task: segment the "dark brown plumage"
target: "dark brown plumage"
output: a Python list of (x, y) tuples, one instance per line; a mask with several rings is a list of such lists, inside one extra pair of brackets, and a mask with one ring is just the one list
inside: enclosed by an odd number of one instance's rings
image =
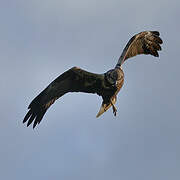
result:
[(103, 74), (97, 74), (88, 72), (81, 69), (77, 67), (72, 68), (62, 74), (51, 83), (31, 102), (28, 108), (29, 110), (24, 119), (23, 123), (27, 122), (28, 127), (33, 121), (33, 128), (40, 123), (44, 115), (49, 107), (59, 98), (65, 94), (69, 92), (76, 92), (95, 93), (102, 97), (103, 101), (100, 109), (97, 115), (97, 118), (106, 111), (112, 106), (114, 115), (116, 115), (117, 111), (115, 105), (118, 93), (123, 85), (124, 79), (124, 74), (122, 70), (122, 65), (126, 59), (130, 58), (139, 54), (149, 54), (157, 57), (159, 56), (157, 51), (161, 50), (161, 46), (159, 45), (163, 43), (159, 36), (159, 32), (155, 31), (144, 31), (132, 37), (127, 44), (122, 53), (115, 68)]

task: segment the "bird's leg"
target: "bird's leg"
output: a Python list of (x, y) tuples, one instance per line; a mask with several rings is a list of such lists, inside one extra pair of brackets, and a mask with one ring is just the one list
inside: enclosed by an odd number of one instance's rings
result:
[(115, 106), (112, 101), (113, 100), (110, 100), (111, 106), (112, 104), (113, 112), (114, 116), (116, 116), (117, 110)]

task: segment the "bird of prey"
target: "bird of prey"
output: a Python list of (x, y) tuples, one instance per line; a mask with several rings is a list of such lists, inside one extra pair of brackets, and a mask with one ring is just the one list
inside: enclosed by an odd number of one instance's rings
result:
[(98, 74), (89, 72), (77, 67), (72, 68), (63, 73), (47, 86), (38, 96), (33, 99), (28, 108), (29, 110), (24, 118), (23, 123), (27, 122), (28, 127), (33, 121), (33, 128), (40, 123), (44, 115), (50, 106), (59, 98), (65, 94), (69, 92), (76, 92), (93, 93), (98, 95), (102, 97), (102, 104), (98, 113), (96, 117), (98, 117), (106, 111), (112, 106), (114, 116), (116, 116), (117, 108), (116, 110), (115, 104), (117, 99), (117, 95), (123, 85), (124, 81), (124, 74), (122, 69), (122, 65), (126, 59), (130, 58), (139, 54), (152, 55), (156, 57), (159, 57), (158, 51), (162, 50), (160, 45), (164, 41), (159, 37), (160, 33), (157, 31), (144, 31), (135, 35), (129, 40), (117, 62), (116, 67), (102, 74)]

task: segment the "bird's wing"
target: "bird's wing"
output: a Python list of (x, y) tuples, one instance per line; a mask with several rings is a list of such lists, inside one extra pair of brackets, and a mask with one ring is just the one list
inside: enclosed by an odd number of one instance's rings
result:
[(120, 57), (116, 66), (121, 66), (124, 62), (126, 59), (130, 58), (139, 54), (148, 54), (152, 55), (156, 57), (159, 57), (158, 51), (162, 50), (161, 49), (160, 43), (161, 45), (163, 42), (161, 38), (159, 37), (160, 33), (157, 31), (143, 31), (145, 32), (141, 32), (133, 36), (129, 41), (125, 47)]
[(31, 102), (28, 108), (29, 110), (25, 117), (23, 121), (23, 123), (27, 122), (27, 126), (29, 126), (34, 120), (33, 128), (38, 124), (39, 124), (47, 110), (58, 98), (69, 92), (79, 92), (94, 93), (101, 94), (102, 81), (104, 80), (104, 75), (102, 74), (96, 74), (88, 72), (76, 67), (73, 67), (67, 71), (62, 74), (51, 83)]

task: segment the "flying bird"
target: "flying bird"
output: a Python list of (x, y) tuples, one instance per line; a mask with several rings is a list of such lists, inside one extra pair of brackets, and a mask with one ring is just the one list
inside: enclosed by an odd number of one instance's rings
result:
[(76, 92), (93, 93), (98, 95), (102, 97), (102, 103), (99, 111), (96, 117), (98, 117), (101, 115), (111, 107), (112, 107), (113, 113), (116, 117), (117, 110), (115, 104), (117, 99), (117, 95), (123, 85), (124, 81), (124, 74), (122, 69), (122, 65), (127, 59), (140, 54), (151, 55), (156, 56), (154, 57), (159, 57), (158, 51), (162, 50), (160, 45), (164, 41), (159, 37), (160, 33), (157, 31), (144, 31), (135, 35), (129, 40), (117, 62), (116, 67), (102, 74), (98, 74), (89, 72), (77, 67), (73, 67), (62, 74), (58, 77), (45, 88), (38, 96), (33, 99), (28, 108), (29, 110), (24, 118), (23, 123), (27, 123), (28, 127), (33, 121), (33, 129), (40, 123), (44, 115), (50, 106), (59, 98), (65, 94), (69, 92)]

